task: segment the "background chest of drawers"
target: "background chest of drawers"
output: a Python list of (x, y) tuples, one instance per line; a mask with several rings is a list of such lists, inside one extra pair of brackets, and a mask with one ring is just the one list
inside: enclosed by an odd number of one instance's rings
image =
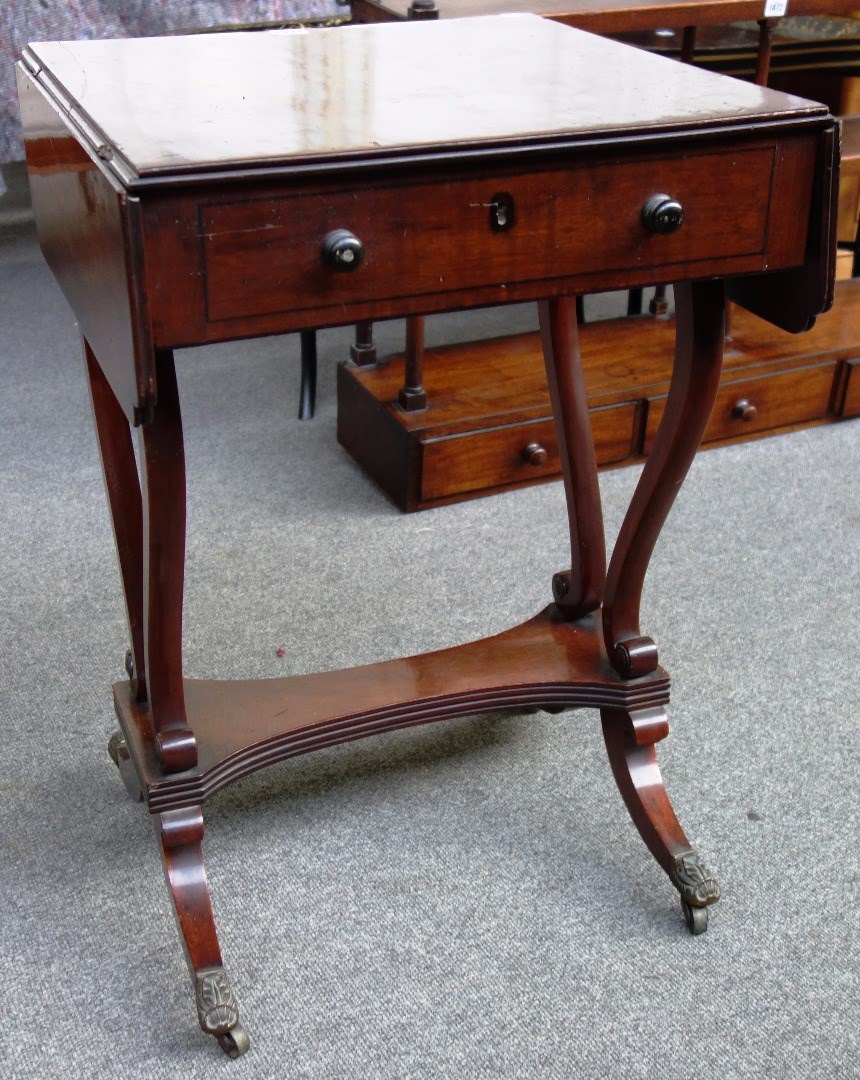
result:
[[(538, 334), (528, 334), (427, 350), (424, 369), (428, 409), (409, 413), (399, 406), (398, 393), (403, 383), (404, 357), (395, 355), (372, 367), (342, 366), (338, 373), (338, 440), (403, 510), (415, 510), (543, 481), (561, 475)], [(860, 279), (841, 282), (836, 296), (839, 310), (821, 318), (811, 331), (796, 338), (736, 308), (720, 388), (703, 442), (714, 445), (860, 414), (860, 364), (856, 340), (860, 319)], [(636, 461), (649, 451), (667, 394), (674, 335), (674, 321), (646, 316), (584, 324), (580, 329), (580, 342), (598, 466), (609, 467)], [(475, 364), (492, 378), (475, 380)]]

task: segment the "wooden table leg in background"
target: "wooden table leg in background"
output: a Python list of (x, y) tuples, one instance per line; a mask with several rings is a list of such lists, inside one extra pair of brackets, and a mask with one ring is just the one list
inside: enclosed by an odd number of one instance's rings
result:
[(425, 316), (412, 316), (406, 320), (406, 345), (404, 385), (400, 389), (398, 399), (401, 407), (408, 412), (422, 410), (427, 407), (427, 394), (423, 384), (423, 371), (425, 331)]

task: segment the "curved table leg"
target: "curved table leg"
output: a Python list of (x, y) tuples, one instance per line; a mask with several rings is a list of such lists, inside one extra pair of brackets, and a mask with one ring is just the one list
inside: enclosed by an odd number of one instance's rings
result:
[(140, 486), (129, 424), (88, 342), (83, 338), (83, 345), (95, 425), (123, 585), (131, 645), (126, 664), (136, 700), (146, 700), (146, 681), (144, 651), (143, 524)]
[(556, 604), (567, 618), (576, 619), (597, 609), (602, 602), (605, 578), (605, 542), (595, 454), (579, 352), (575, 298), (563, 297), (540, 302), (539, 316), (543, 348), (566, 495), (571, 544), (571, 569), (553, 575), (553, 593)]
[(601, 709), (604, 738), (614, 777), (631, 816), (646, 845), (679, 891), (686, 920), (692, 934), (702, 933), (707, 927), (707, 906), (719, 900), (719, 887), (688, 840), (675, 814), (664, 787), (654, 744), (668, 734), (668, 722), (663, 708), (651, 708), (631, 712), (613, 709)]
[(158, 754), (165, 773), (191, 769), (197, 762), (196, 742), (186, 720), (182, 666), (182, 614), (186, 517), (184, 448), (177, 385), (172, 351), (160, 350), (156, 356), (158, 398), (151, 420), (139, 429), (143, 501), (144, 567), (144, 632), (148, 694)]
[(641, 594), (648, 563), (659, 533), (699, 446), (712, 409), (719, 382), (724, 339), (724, 298), (722, 281), (708, 281), (675, 285), (677, 335), (675, 361), (666, 407), (651, 454), (646, 463), (620, 531), (609, 566), (603, 610), (603, 630), (607, 654), (614, 668), (624, 677), (638, 677), (657, 669), (657, 651), (653, 640), (640, 634), (639, 617)]
[(165, 873), (186, 958), (194, 984), (199, 1024), (204, 1033), (213, 1035), (227, 1055), (236, 1059), (250, 1047), (248, 1037), (238, 1022), (238, 1009), (223, 965), (202, 853), (204, 826), (200, 806), (153, 815), (161, 850)]

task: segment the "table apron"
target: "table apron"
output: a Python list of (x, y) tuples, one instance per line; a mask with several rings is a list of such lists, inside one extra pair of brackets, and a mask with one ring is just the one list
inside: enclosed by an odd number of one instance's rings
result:
[[(548, 168), (486, 169), (467, 175), (370, 181), (355, 189), (335, 180), (324, 186), (248, 185), (143, 199), (147, 286), (154, 343), (166, 347), (349, 323), (355, 320), (487, 305), (664, 281), (738, 275), (803, 263), (819, 133), (811, 132), (682, 152), (641, 152), (599, 161), (590, 158)], [(322, 240), (336, 228), (349, 230), (363, 243), (364, 260), (354, 272), (337, 272), (323, 261)], [(685, 220), (671, 236), (648, 231), (641, 210), (649, 197), (663, 192), (683, 203)], [(505, 202), (502, 228), (495, 208)]]

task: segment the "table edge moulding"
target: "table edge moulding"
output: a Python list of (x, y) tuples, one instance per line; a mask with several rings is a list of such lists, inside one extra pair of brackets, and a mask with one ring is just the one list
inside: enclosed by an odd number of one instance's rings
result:
[[(234, 1057), (249, 1048), (218, 940), (202, 855), (204, 799), (238, 777), (294, 755), (384, 731), (493, 709), (598, 708), (613, 775), (641, 837), (678, 891), (689, 929), (700, 934), (720, 890), (676, 818), (661, 779), (655, 747), (668, 733), (669, 679), (639, 618), (642, 588), (652, 550), (707, 425), (720, 379), (726, 296), (785, 329), (803, 332), (832, 301), (838, 129), (826, 107), (691, 69), (529, 15), (487, 19), (158, 40), (42, 44), (28, 47), (17, 69), (31, 186), (41, 247), (78, 319), (129, 624), (128, 678), (113, 688), (120, 728), (109, 747), (127, 788), (151, 813), (194, 989), (200, 1027)], [(186, 501), (183, 438), (174, 356), (175, 348), (371, 319), (536, 300), (570, 532), (570, 565), (547, 577), (548, 607), (522, 625), (471, 644), (344, 671), (269, 680), (196, 680), (183, 677), (182, 636)], [(677, 328), (672, 379), (658, 431), (608, 564), (575, 310), (576, 292), (647, 284), (659, 265), (675, 280)], [(443, 85), (430, 103), (413, 71), (428, 50), (444, 50), (450, 61)], [(736, 188), (713, 183), (715, 159), (727, 171), (744, 162)], [(549, 87), (532, 85), (537, 68), (556, 72)], [(660, 96), (638, 92), (657, 72)], [(597, 84), (612, 77), (612, 104)]]

